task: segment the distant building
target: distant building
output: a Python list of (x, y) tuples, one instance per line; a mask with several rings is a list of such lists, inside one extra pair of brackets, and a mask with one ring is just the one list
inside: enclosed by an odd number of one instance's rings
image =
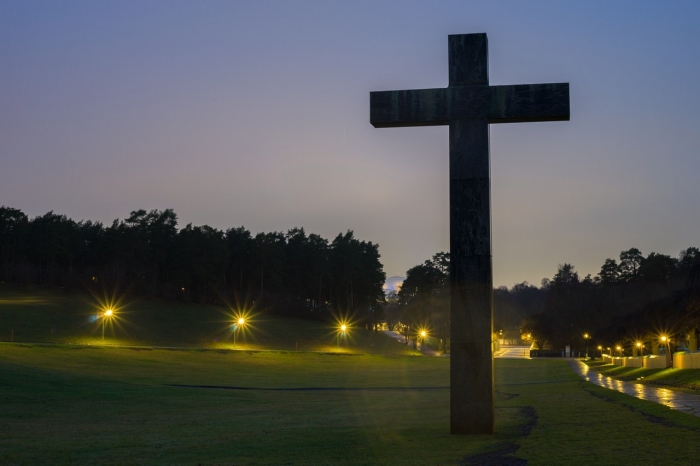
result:
[(388, 278), (383, 286), (384, 291), (385, 295), (391, 292), (398, 292), (401, 288), (402, 284), (406, 277), (396, 276)]

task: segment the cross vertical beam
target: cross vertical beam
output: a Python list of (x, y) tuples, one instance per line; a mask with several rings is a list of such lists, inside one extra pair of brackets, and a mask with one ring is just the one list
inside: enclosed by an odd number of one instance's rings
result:
[(377, 128), (415, 126), (449, 125), (450, 151), (450, 320), (450, 430), (452, 434), (486, 434), (494, 431), (493, 342), (493, 309), (490, 200), (489, 124), (569, 120), (569, 83), (499, 86), (489, 86), (487, 34), (449, 35), (449, 87), (441, 89), (432, 89), (370, 92), (370, 123)]
[[(488, 154), (489, 142), (488, 123), (484, 120), (456, 120), (449, 124), (450, 142), (450, 272), (450, 431), (454, 434), (493, 433), (494, 413), (493, 364), (491, 339), (493, 334), (492, 309), (492, 264), (491, 247), (489, 159), (478, 155)], [(477, 159), (475, 164), (457, 163), (467, 157)]]
[[(450, 255), (450, 430), (452, 434), (493, 433), (495, 419), (494, 406), (492, 340), (493, 330), (492, 264), (491, 245), (490, 201), (489, 125), (487, 119), (460, 119), (449, 122)], [(485, 34), (453, 35), (448, 38), (449, 60), (449, 87), (488, 86), (488, 55), (487, 38)]]

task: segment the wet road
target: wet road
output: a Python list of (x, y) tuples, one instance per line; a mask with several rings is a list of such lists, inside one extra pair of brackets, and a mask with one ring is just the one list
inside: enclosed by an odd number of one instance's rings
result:
[(575, 372), (586, 380), (599, 386), (617, 391), (628, 395), (662, 404), (672, 409), (688, 413), (696, 416), (700, 416), (700, 396), (692, 393), (687, 393), (635, 383), (617, 380), (603, 375), (593, 370), (578, 360), (568, 360), (569, 364)]

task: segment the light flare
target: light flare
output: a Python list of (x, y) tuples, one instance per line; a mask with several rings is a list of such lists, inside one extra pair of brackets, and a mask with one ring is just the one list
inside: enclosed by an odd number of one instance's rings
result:
[(91, 284), (86, 286), (93, 299), (90, 303), (95, 313), (88, 316), (88, 323), (94, 325), (92, 333), (100, 332), (103, 343), (108, 334), (112, 340), (116, 337), (117, 332), (126, 335), (127, 339), (129, 336), (125, 326), (134, 326), (124, 316), (129, 313), (124, 310), (138, 300), (138, 298), (130, 302), (126, 302), (126, 296), (129, 288), (121, 291), (118, 285), (109, 286), (109, 290), (105, 280), (97, 279), (92, 282), (100, 284), (102, 288), (101, 293)]

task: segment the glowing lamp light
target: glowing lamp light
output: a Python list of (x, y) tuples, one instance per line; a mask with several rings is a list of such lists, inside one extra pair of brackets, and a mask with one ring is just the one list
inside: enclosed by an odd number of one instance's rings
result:
[(642, 346), (641, 342), (637, 342), (636, 345), (637, 347), (641, 347)]
[(661, 336), (661, 341), (665, 342), (667, 341), (667, 337), (665, 336)]
[(340, 342), (341, 338), (346, 339), (349, 333), (348, 328), (349, 330), (348, 324), (340, 322), (338, 322), (339, 326), (338, 328), (337, 326), (336, 337), (336, 346), (338, 350), (340, 347)]
[(236, 346), (237, 336), (239, 332), (245, 332), (246, 319), (243, 315), (239, 315), (239, 317), (235, 318), (234, 322), (232, 325), (234, 339), (233, 343), (234, 349)]
[(427, 336), (427, 332), (423, 330), (423, 331), (420, 332), (421, 337), (425, 338)]
[(113, 314), (113, 310), (111, 309), (106, 309), (103, 314), (102, 325), (102, 340), (104, 343), (105, 335), (105, 328), (106, 320), (111, 318)]

